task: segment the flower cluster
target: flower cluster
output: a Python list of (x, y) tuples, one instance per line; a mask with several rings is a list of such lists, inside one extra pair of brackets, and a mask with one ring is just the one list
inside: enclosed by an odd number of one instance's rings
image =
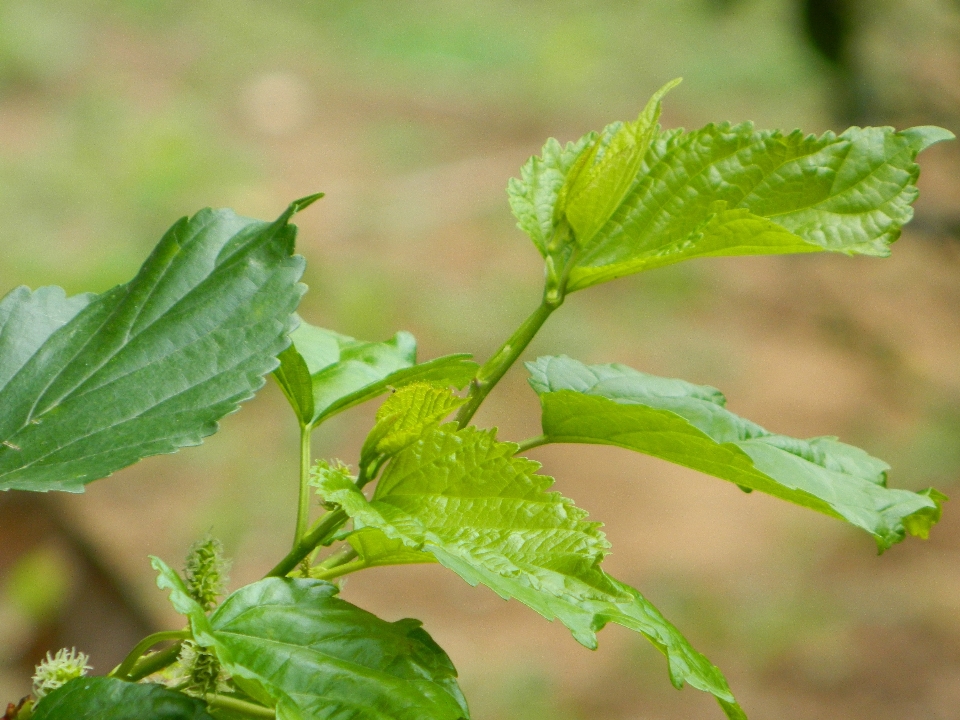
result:
[(89, 656), (73, 648), (69, 650), (62, 648), (52, 657), (48, 651), (45, 659), (36, 668), (33, 678), (33, 695), (38, 700), (71, 680), (81, 677), (92, 669), (88, 664)]
[(222, 542), (210, 536), (193, 544), (187, 556), (185, 567), (186, 586), (191, 596), (207, 611), (213, 610), (224, 593), (228, 579), (229, 563), (223, 556)]

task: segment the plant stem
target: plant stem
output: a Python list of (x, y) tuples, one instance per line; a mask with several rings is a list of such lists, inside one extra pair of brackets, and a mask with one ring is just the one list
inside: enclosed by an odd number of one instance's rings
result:
[(212, 695), (204, 698), (208, 705), (212, 707), (230, 710), (253, 717), (262, 718), (276, 718), (276, 711), (261, 705), (230, 697), (221, 695)]
[(518, 445), (517, 453), (524, 452), (533, 448), (541, 446), (549, 443), (549, 438), (545, 435), (540, 435), (520, 442)]
[(563, 300), (562, 295), (558, 297), (554, 296), (549, 299), (545, 296), (539, 307), (526, 319), (498, 350), (481, 368), (471, 384), (467, 402), (461, 408), (456, 417), (459, 427), (462, 428), (466, 426), (486, 397), (524, 350), (553, 311), (559, 307)]
[(314, 571), (311, 575), (312, 578), (324, 580), (329, 580), (357, 571), (364, 569), (368, 566), (365, 560), (357, 559), (350, 562), (344, 563), (319, 572)]
[(127, 679), (131, 681), (136, 682), (174, 663), (179, 657), (182, 643), (178, 642), (165, 650), (158, 652), (143, 659), (128, 673)]
[(337, 567), (356, 558), (359, 554), (351, 545), (347, 545), (328, 557), (316, 566), (317, 569), (326, 570)]
[(310, 492), (309, 477), (311, 458), (311, 441), (312, 425), (301, 425), (300, 434), (300, 463), (299, 496), (297, 520), (293, 548), (296, 549), (307, 532), (309, 518)]
[(179, 631), (164, 631), (152, 634), (141, 640), (128, 655), (117, 668), (115, 668), (108, 676), (124, 679), (130, 672), (144, 653), (159, 642), (170, 640), (183, 640), (190, 637), (190, 632), (186, 630)]
[(305, 557), (316, 547), (326, 541), (348, 520), (348, 516), (340, 508), (327, 513), (316, 524), (313, 529), (306, 533), (288, 555), (275, 566), (265, 577), (285, 577)]

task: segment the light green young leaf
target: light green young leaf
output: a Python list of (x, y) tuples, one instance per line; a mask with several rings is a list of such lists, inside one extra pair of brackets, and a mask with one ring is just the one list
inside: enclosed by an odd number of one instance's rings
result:
[(652, 143), (633, 187), (605, 226), (582, 249), (572, 264), (567, 289), (571, 291), (626, 275), (696, 257), (826, 251), (881, 256), (889, 255), (889, 245), (899, 237), (903, 225), (911, 219), (919, 169), (914, 161), (918, 153), (934, 143), (954, 137), (946, 130), (924, 126), (898, 132), (890, 128), (851, 128), (838, 136), (828, 132), (819, 137), (757, 130), (747, 123), (713, 125), (688, 133), (678, 130), (661, 133)]
[[(573, 291), (622, 276), (696, 257), (829, 251), (884, 256), (912, 216), (911, 204), (916, 197), (917, 153), (954, 135), (937, 127), (918, 127), (898, 132), (890, 128), (851, 128), (838, 136), (830, 132), (819, 137), (755, 129), (750, 123), (710, 125), (692, 132), (677, 130), (655, 132), (660, 101), (669, 85), (656, 94), (635, 124), (615, 123), (562, 148), (555, 139), (547, 142), (541, 157), (532, 158), (507, 188), (514, 214), (547, 261), (548, 279), (566, 277), (565, 291)], [(637, 163), (640, 147), (646, 155)]]
[(294, 344), (280, 357), (281, 365), (275, 376), (302, 423), (314, 427), (330, 416), (383, 394), (391, 387), (398, 387), (416, 382), (425, 382), (462, 388), (475, 376), (478, 365), (470, 360), (470, 354), (455, 354), (416, 364), (416, 340), (407, 332), (398, 332), (392, 339), (382, 342), (364, 342), (302, 322), (291, 335)]
[(349, 478), (333, 472), (317, 477), (320, 492), (328, 502), (336, 503), (364, 528), (376, 528), (415, 551), (428, 553), (472, 584), (483, 583), (505, 598), (516, 598), (551, 620), (558, 617), (584, 646), (596, 648), (596, 633), (610, 621), (642, 633), (667, 655), (671, 681), (679, 688), (685, 683), (713, 694), (730, 708), (729, 713), (739, 710), (721, 673), (701, 655), (635, 590), (606, 575), (599, 565), (609, 546), (596, 523), (586, 521), (586, 513), (558, 493), (546, 492), (554, 480), (535, 473), (540, 464), (515, 456), (517, 444), (496, 442), (494, 432), (467, 428), (457, 431), (453, 423), (428, 430), (421, 438), (398, 453), (385, 470), (370, 502)]
[(641, 452), (704, 472), (847, 521), (873, 534), (881, 551), (902, 540), (907, 532), (924, 537), (939, 519), (943, 495), (933, 489), (920, 493), (886, 488), (886, 473), (890, 466), (859, 449), (827, 437), (800, 440), (772, 433), (724, 409), (725, 397), (714, 388), (644, 374), (622, 365), (585, 365), (566, 357), (545, 357), (526, 365), (531, 373), (530, 383), (541, 397), (543, 432), (548, 441), (610, 444)]
[(418, 439), (427, 428), (437, 424), (466, 402), (465, 398), (460, 398), (444, 387), (418, 382), (398, 389), (378, 410), (376, 422), (365, 443), (361, 455), (361, 462), (373, 455), (392, 456)]
[(563, 212), (558, 210), (559, 199), (569, 173), (575, 162), (598, 137), (598, 133), (589, 133), (575, 143), (571, 142), (563, 146), (555, 138), (550, 138), (543, 147), (541, 155), (531, 157), (520, 170), (521, 179), (511, 178), (508, 183), (507, 192), (512, 212), (518, 220), (518, 227), (530, 236), (542, 256), (547, 260), (553, 253), (559, 261), (564, 258), (557, 251), (565, 244), (556, 237), (563, 218)]
[(200, 700), (155, 684), (136, 684), (107, 677), (82, 677), (70, 681), (43, 698), (36, 707), (31, 720), (213, 720), (206, 710), (206, 705)]
[(133, 280), (97, 296), (87, 295), (68, 298), (59, 288), (15, 289), (0, 302), (0, 474), (0, 489), (82, 491), (84, 485), (146, 457), (197, 444), (217, 430), (217, 421), (254, 394), (277, 363), (275, 356), (287, 346), (292, 314), (304, 289), (298, 282), (304, 261), (292, 255), (296, 228), (287, 223), (293, 214), (316, 198), (307, 198), (293, 204), (276, 222), (268, 223), (241, 217), (228, 210), (204, 210), (177, 223), (168, 231)]
[(652, 139), (657, 132), (662, 98), (681, 82), (678, 77), (657, 91), (634, 122), (616, 123), (607, 126), (597, 139), (581, 154), (567, 176), (558, 200), (557, 211), (565, 216), (573, 230), (576, 243), (586, 247), (596, 234), (607, 222), (619, 206), (635, 180)]
[(276, 708), (278, 720), (336, 717), (343, 720), (458, 720), (469, 717), (466, 703), (456, 681), (456, 671), (447, 656), (415, 620), (407, 619), (389, 623), (336, 597), (337, 587), (322, 580), (269, 578), (244, 587), (230, 595), (208, 619), (197, 612), (199, 606), (185, 601), (182, 581), (156, 558), (153, 565), (160, 571), (159, 587), (170, 590), (174, 606), (189, 617), (199, 644), (212, 649), (235, 682), (254, 698)]

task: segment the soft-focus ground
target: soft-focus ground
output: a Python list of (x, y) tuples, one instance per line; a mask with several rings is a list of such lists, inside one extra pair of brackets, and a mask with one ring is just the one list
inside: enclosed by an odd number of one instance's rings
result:
[[(409, 328), (420, 340), (422, 358), (465, 349), (484, 359), (539, 300), (540, 259), (510, 218), (502, 188), (548, 135), (570, 140), (611, 120), (633, 116), (656, 86), (679, 74), (687, 80), (666, 102), (665, 126), (751, 118), (765, 126), (839, 129), (836, 76), (801, 40), (794, 3), (771, 0), (608, 2), (145, 2), (5, 0), (0, 12), (0, 292), (19, 284), (62, 284), (71, 291), (101, 290), (128, 278), (170, 222), (205, 205), (229, 205), (246, 214), (271, 218), (291, 199), (322, 189), (328, 196), (298, 219), (310, 290), (300, 310), (309, 321), (370, 340)], [(604, 522), (614, 548), (606, 567), (641, 590), (724, 671), (752, 718), (949, 720), (960, 706), (960, 519), (951, 503), (929, 542), (911, 540), (878, 558), (871, 540), (840, 523), (668, 464), (609, 448), (556, 447), (532, 451), (563, 492)], [(918, 220), (886, 260), (816, 256), (695, 261), (571, 296), (528, 354), (562, 353), (590, 362), (617, 362), (722, 388), (732, 409), (776, 431), (801, 437), (835, 433), (892, 463), (892, 485), (956, 492), (960, 466), (960, 151), (940, 145), (924, 154)], [(295, 427), (273, 383), (201, 447), (150, 460), (93, 484), (83, 496), (0, 495), (0, 701), (20, 697), (36, 655), (65, 643), (92, 650), (97, 671), (106, 671), (148, 627), (181, 624), (154, 586), (146, 554), (178, 560), (192, 541), (212, 529), (235, 555), (234, 586), (257, 579), (290, 543), (295, 499)], [(658, 651), (619, 627), (605, 629), (596, 654), (579, 647), (564, 629), (435, 567), (372, 570), (348, 579), (344, 597), (388, 619), (417, 616), (456, 662), (477, 720), (658, 720), (720, 717), (708, 696), (671, 689)], [(947, 1), (867, 2), (855, 46), (872, 122), (958, 126), (960, 49), (957, 13)], [(519, 370), (508, 376), (476, 419), (513, 440), (537, 434), (538, 405)], [(336, 419), (317, 432), (314, 453), (353, 461), (374, 410), (362, 407)]]

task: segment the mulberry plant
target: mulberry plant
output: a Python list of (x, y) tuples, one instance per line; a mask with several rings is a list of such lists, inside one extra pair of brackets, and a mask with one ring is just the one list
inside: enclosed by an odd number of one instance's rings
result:
[[(305, 288), (291, 218), (321, 196), (298, 199), (273, 223), (246, 218), (227, 210), (203, 210), (172, 225), (132, 281), (101, 294), (68, 295), (58, 287), (15, 288), (0, 303), (0, 490), (73, 492), (145, 457), (198, 444), (274, 374), (300, 428), (298, 513), (290, 551), (262, 579), (224, 596), (226, 570), (221, 545), (210, 537), (194, 545), (183, 575), (153, 557), (158, 585), (185, 619), (183, 627), (145, 637), (118, 667), (90, 677), (84, 655), (64, 650), (38, 668), (36, 692), (7, 713), (22, 720), (158, 718), (176, 720), (220, 718), (458, 720), (470, 715), (451, 660), (415, 619), (387, 622), (338, 597), (337, 579), (376, 566), (434, 563), (562, 624), (588, 649), (608, 622), (644, 635), (665, 655), (670, 682), (712, 694), (728, 718), (746, 717), (723, 676), (641, 593), (603, 570), (609, 545), (600, 529), (574, 501), (559, 495), (525, 451), (549, 443), (609, 444), (664, 459), (848, 522), (873, 536), (881, 552), (910, 535), (925, 537), (939, 518), (944, 496), (933, 488), (919, 493), (887, 487), (887, 464), (832, 437), (796, 439), (776, 434), (730, 412), (720, 391), (614, 364), (588, 365), (566, 356), (541, 357), (525, 364), (542, 407), (542, 435), (514, 442), (470, 423), (478, 408), (567, 295), (607, 281), (689, 259), (712, 256), (826, 252), (884, 257), (912, 214), (920, 151), (952, 135), (939, 127), (859, 128), (816, 136), (721, 123), (690, 132), (658, 126), (662, 97), (676, 82), (661, 88), (633, 122), (617, 122), (565, 145), (551, 139), (508, 185), (509, 206), (545, 261), (544, 290), (538, 307), (482, 366), (463, 353), (417, 362), (415, 338), (403, 331), (383, 342), (362, 341), (311, 325), (294, 314)], [(311, 457), (310, 436), (331, 416), (386, 395), (359, 455), (346, 462)]]

